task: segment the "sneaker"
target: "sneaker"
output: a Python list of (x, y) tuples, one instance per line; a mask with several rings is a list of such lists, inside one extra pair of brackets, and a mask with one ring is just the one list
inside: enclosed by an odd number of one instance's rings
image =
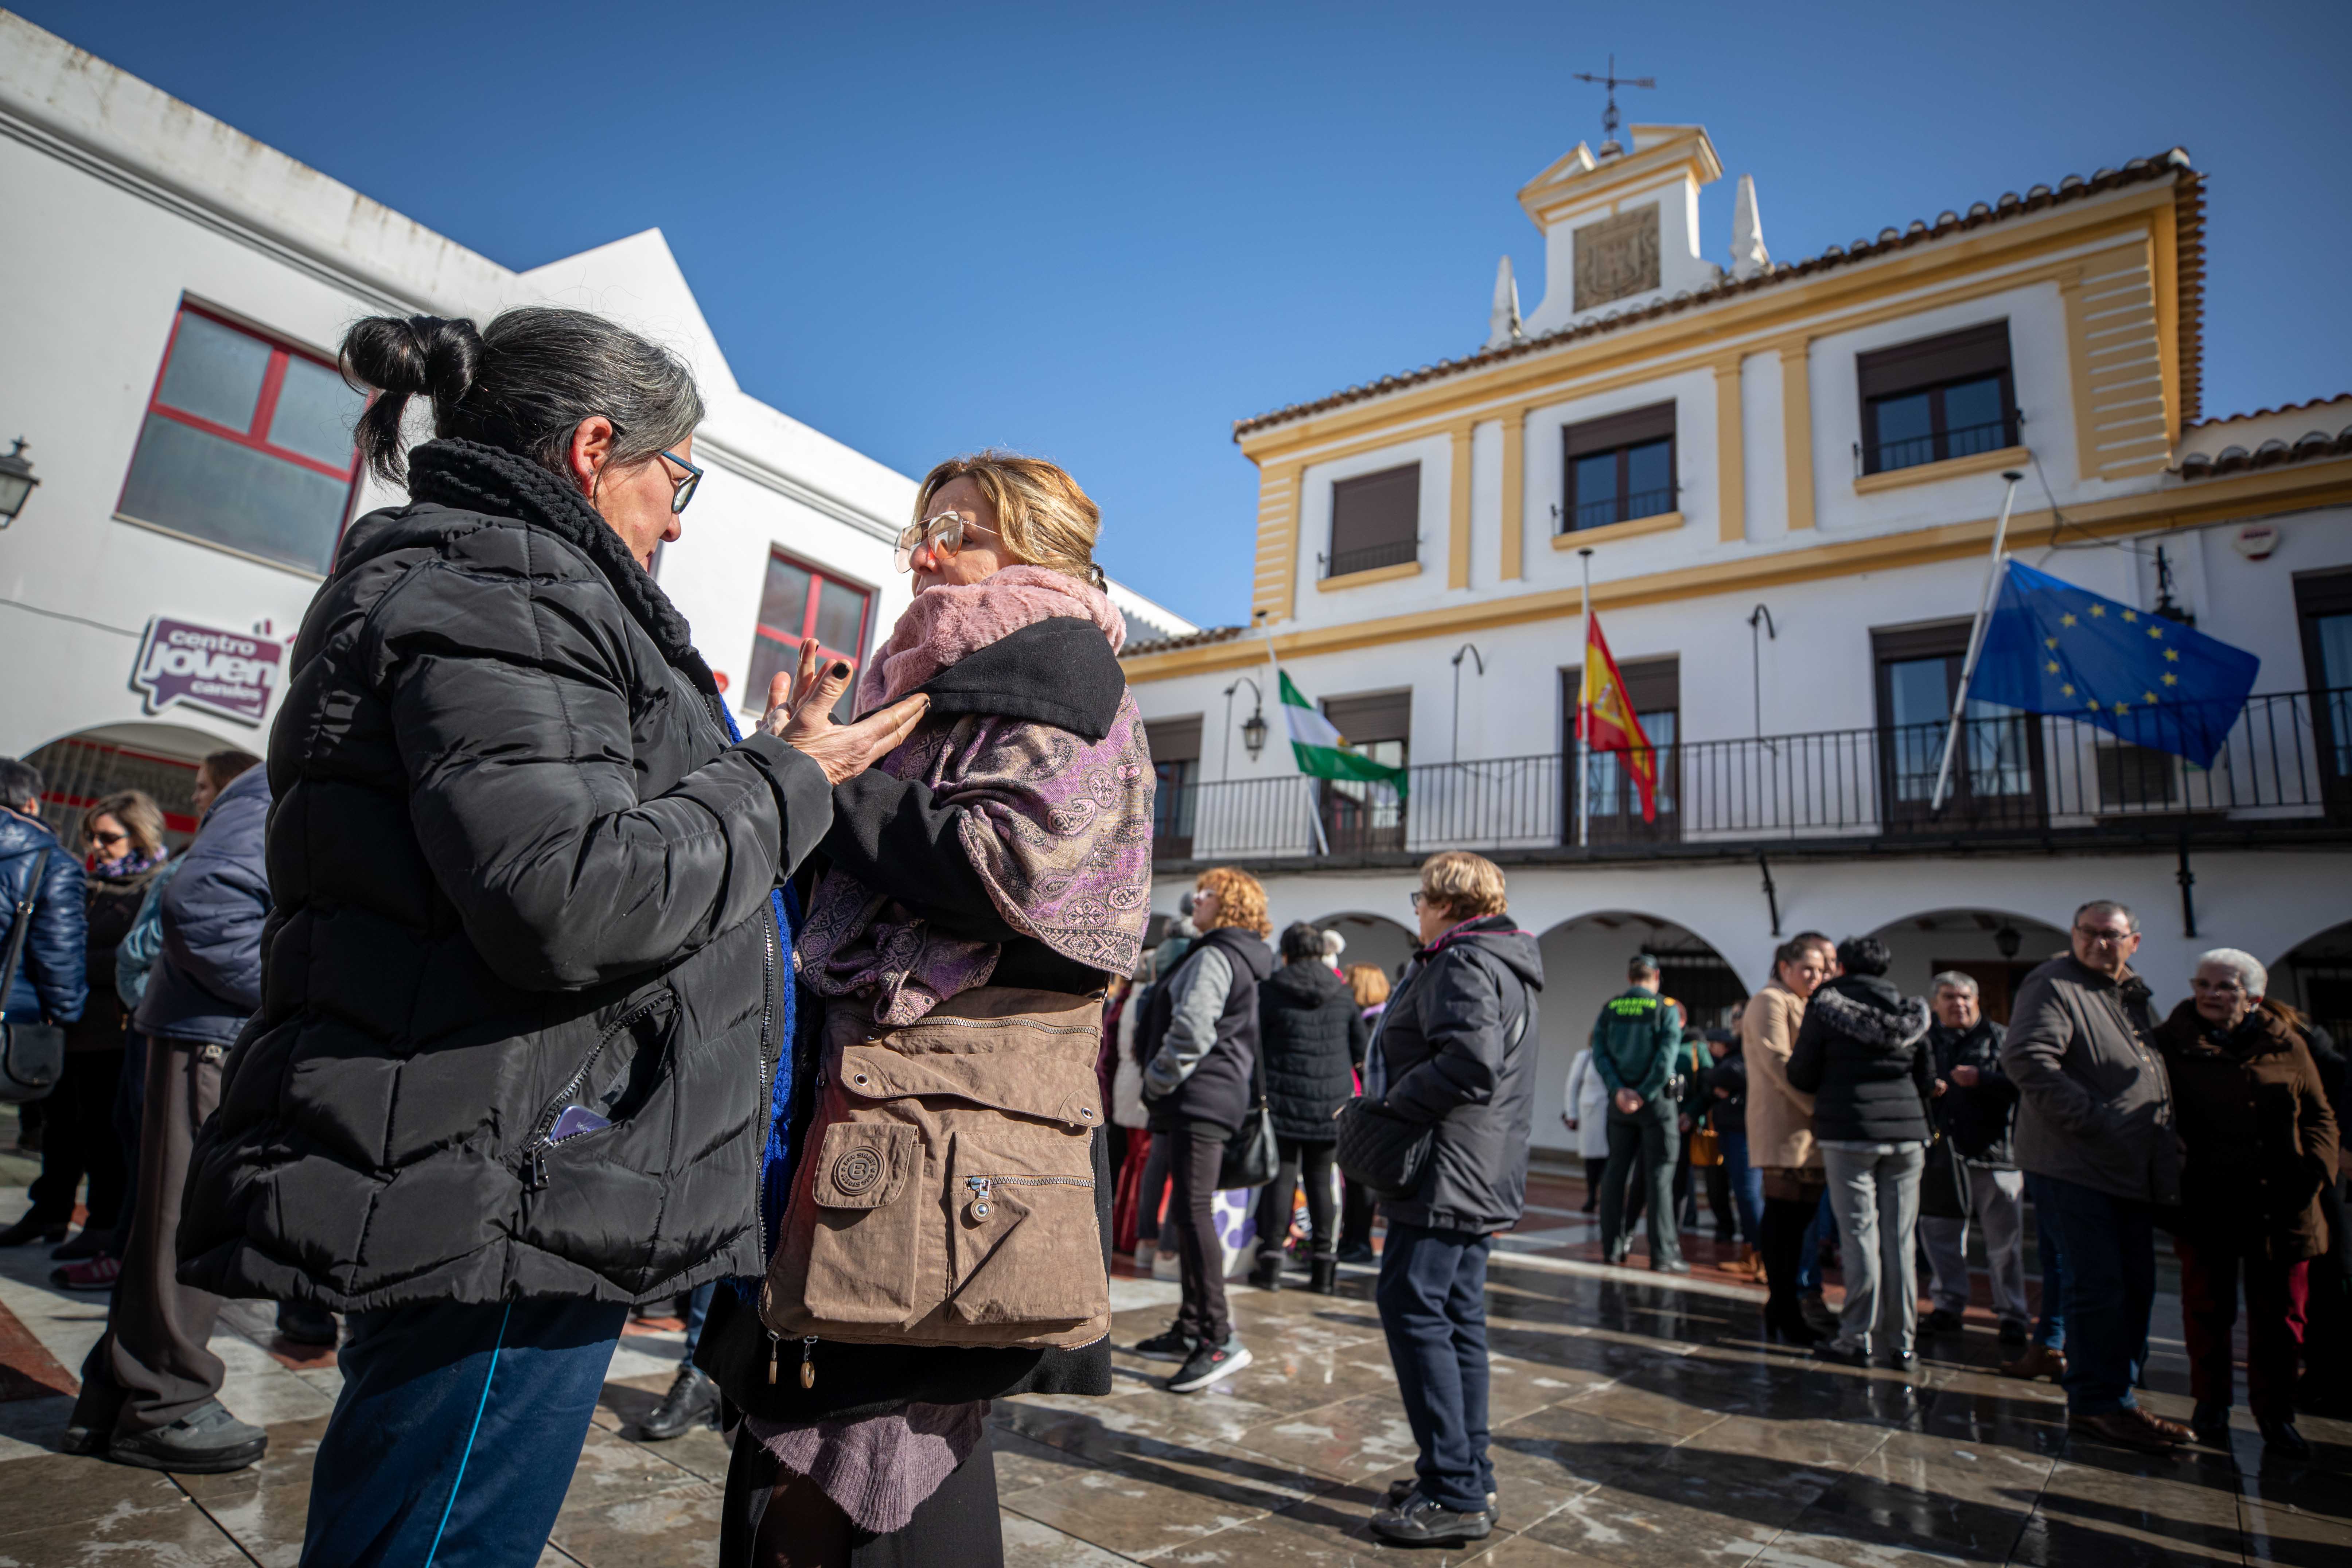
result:
[(1139, 1240), (1134, 1252), (1134, 1268), (1139, 1274), (1147, 1277), (1152, 1273), (1157, 1251), (1156, 1242), (1151, 1240)]
[(1960, 1332), (1964, 1328), (1964, 1319), (1962, 1313), (1937, 1307), (1930, 1312), (1921, 1324), (1922, 1331), (1933, 1334), (1946, 1334)]
[(1376, 1513), (1370, 1521), (1373, 1533), (1388, 1541), (1407, 1544), (1460, 1544), (1486, 1537), (1494, 1530), (1493, 1522), (1485, 1510), (1463, 1512), (1449, 1509), (1416, 1490), (1401, 1504)]
[(247, 1468), (259, 1460), (267, 1451), (268, 1436), (261, 1428), (236, 1420), (215, 1399), (166, 1427), (127, 1436), (114, 1435), (107, 1444), (103, 1456), (112, 1463), (184, 1474), (221, 1474)]
[(122, 1269), (120, 1260), (110, 1256), (101, 1256), (86, 1261), (63, 1265), (51, 1271), (51, 1279), (68, 1289), (85, 1291), (110, 1291)]
[(1150, 1276), (1153, 1279), (1174, 1282), (1181, 1280), (1181, 1258), (1176, 1252), (1162, 1249), (1157, 1253), (1154, 1259)]
[(1679, 1258), (1670, 1258), (1651, 1265), (1651, 1271), (1676, 1275), (1688, 1275), (1693, 1271), (1689, 1263)]
[(668, 1441), (711, 1418), (719, 1407), (719, 1390), (714, 1381), (691, 1363), (681, 1365), (666, 1397), (653, 1414), (641, 1424), (639, 1435), (646, 1441)]
[(1251, 1364), (1252, 1353), (1241, 1342), (1238, 1335), (1233, 1335), (1222, 1345), (1213, 1347), (1203, 1342), (1196, 1346), (1178, 1373), (1170, 1379), (1166, 1386), (1169, 1392), (1182, 1394), (1197, 1391), (1233, 1374)]
[(1172, 1325), (1168, 1331), (1142, 1341), (1133, 1347), (1134, 1353), (1149, 1360), (1177, 1363), (1186, 1363), (1199, 1346), (1195, 1338), (1177, 1326)]
[[(1398, 1508), (1412, 1496), (1417, 1488), (1417, 1479), (1406, 1479), (1392, 1481), (1386, 1495), (1387, 1503), (1391, 1509)], [(1486, 1493), (1486, 1512), (1491, 1522), (1499, 1527), (1500, 1521), (1497, 1491), (1490, 1490)]]
[(63, 1262), (89, 1259), (105, 1254), (113, 1240), (114, 1227), (110, 1226), (102, 1228), (86, 1225), (69, 1239), (53, 1250), (51, 1254), (52, 1260)]

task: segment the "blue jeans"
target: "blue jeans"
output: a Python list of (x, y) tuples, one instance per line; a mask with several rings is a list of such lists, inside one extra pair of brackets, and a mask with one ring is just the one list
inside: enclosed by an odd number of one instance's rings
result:
[(302, 1568), (526, 1568), (538, 1563), (574, 1472), (627, 1310), (623, 1304), (559, 1299), (490, 1305), (427, 1302), (350, 1314), (338, 1360), (344, 1385), (314, 1460)]
[(2028, 1173), (2025, 1183), (2036, 1207), (2037, 1243), (2042, 1283), (2038, 1321), (2032, 1332), (2033, 1344), (2054, 1351), (2063, 1350), (2065, 1342), (2064, 1293), (2065, 1269), (2055, 1221), (2046, 1217), (2042, 1190), (2042, 1178)]
[(2118, 1197), (2076, 1183), (2045, 1176), (2039, 1178), (2038, 1218), (2044, 1226), (2055, 1220), (2066, 1273), (2063, 1310), (2068, 1340), (2068, 1368), (2064, 1382), (2070, 1414), (2089, 1416), (2135, 1407), (2134, 1389), (2147, 1358), (2148, 1330), (2155, 1292), (2153, 1205)]
[(1760, 1246), (1760, 1229), (1763, 1197), (1762, 1173), (1748, 1163), (1748, 1142), (1744, 1132), (1726, 1132), (1718, 1134), (1727, 1179), (1731, 1192), (1741, 1239), (1751, 1247)]
[(1494, 1470), (1488, 1456), (1489, 1371), (1484, 1291), (1491, 1238), (1486, 1235), (1426, 1228), (1389, 1221), (1375, 1297), (1410, 1426), (1418, 1448), (1418, 1489), (1445, 1507), (1466, 1512), (1485, 1509), (1486, 1494), (1494, 1489)]
[(1797, 1288), (1801, 1295), (1819, 1295), (1823, 1288), (1820, 1258), (1822, 1242), (1835, 1228), (1835, 1220), (1825, 1191), (1804, 1237), (1797, 1276)]
[(710, 1281), (699, 1286), (690, 1293), (684, 1321), (685, 1340), (680, 1366), (691, 1364), (716, 1288), (716, 1281)]

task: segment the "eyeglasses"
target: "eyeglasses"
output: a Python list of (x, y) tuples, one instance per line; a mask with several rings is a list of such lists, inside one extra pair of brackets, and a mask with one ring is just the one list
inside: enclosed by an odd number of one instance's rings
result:
[[(670, 478), (673, 488), (672, 513), (682, 514), (690, 501), (704, 473), (704, 469), (664, 448), (657, 455), (686, 471), (686, 478)], [(624, 426), (608, 419), (616, 436), (625, 433)]]
[(2078, 926), (2074, 928), (2076, 934), (2088, 942), (2108, 945), (2119, 945), (2135, 938), (2139, 934), (2134, 931), (2116, 931), (2096, 930)]
[(85, 841), (94, 846), (106, 846), (131, 842), (129, 834), (120, 831), (110, 833), (97, 829), (90, 829), (84, 834)]
[(1409, 895), (1409, 902), (1411, 907), (1417, 911), (1423, 908), (1428, 898), (1422, 890), (1414, 889)]
[(935, 553), (943, 556), (956, 556), (964, 546), (966, 532), (997, 533), (953, 511), (906, 525), (898, 533), (895, 560), (896, 570), (902, 573), (911, 571), (913, 552), (929, 542)]

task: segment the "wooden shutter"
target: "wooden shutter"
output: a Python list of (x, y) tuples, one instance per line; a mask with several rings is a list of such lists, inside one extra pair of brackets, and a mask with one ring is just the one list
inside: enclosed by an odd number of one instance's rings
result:
[(1155, 763), (1199, 760), (1202, 752), (1202, 717), (1195, 716), (1146, 722), (1147, 742), (1150, 756)]
[(1675, 404), (1667, 402), (1569, 426), (1564, 430), (1565, 456), (1571, 459), (1580, 456), (1671, 437), (1675, 433)]
[(1332, 555), (1385, 545), (1399, 545), (1416, 541), (1419, 527), (1420, 465), (1416, 463), (1333, 483), (1330, 550)]
[(1866, 400), (1898, 395), (1927, 386), (2007, 371), (2011, 363), (2006, 319), (1969, 329), (1856, 355), (1860, 395)]
[(1381, 741), (1409, 741), (1412, 693), (1409, 689), (1391, 692), (1329, 700), (1323, 703), (1324, 714), (1349, 742), (1359, 746)]
[[(1619, 670), (1634, 713), (1679, 710), (1679, 655), (1644, 659), (1620, 661)], [(1567, 716), (1566, 733), (1573, 744), (1574, 718), (1581, 689), (1581, 666), (1569, 666), (1561, 669)]]

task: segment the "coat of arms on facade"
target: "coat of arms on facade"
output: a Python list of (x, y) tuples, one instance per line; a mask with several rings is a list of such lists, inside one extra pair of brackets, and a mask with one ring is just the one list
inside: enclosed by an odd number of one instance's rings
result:
[(1574, 232), (1574, 308), (1579, 313), (1660, 286), (1659, 208), (1652, 204), (1575, 228)]

